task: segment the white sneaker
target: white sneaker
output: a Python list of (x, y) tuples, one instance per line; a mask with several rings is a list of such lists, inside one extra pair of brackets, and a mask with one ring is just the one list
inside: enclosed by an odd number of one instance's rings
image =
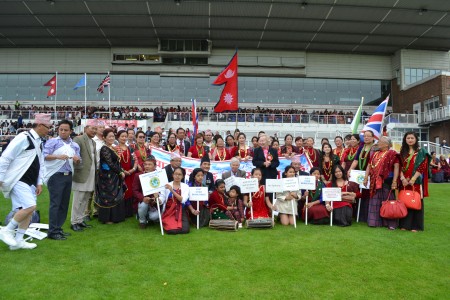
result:
[(37, 244), (33, 243), (29, 243), (22, 240), (23, 241), (18, 242), (16, 246), (11, 246), (9, 247), (12, 251), (20, 249), (33, 249), (37, 247)]
[(14, 231), (12, 231), (8, 229), (5, 227), (0, 230), (0, 240), (1, 240), (5, 243), (10, 246), (15, 246), (17, 245), (17, 241), (15, 239), (14, 235), (15, 235)]

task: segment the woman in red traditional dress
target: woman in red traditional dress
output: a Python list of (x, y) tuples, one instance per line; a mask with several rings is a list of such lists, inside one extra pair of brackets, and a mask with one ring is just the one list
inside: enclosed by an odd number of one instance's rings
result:
[(336, 187), (341, 188), (342, 194), (342, 201), (333, 202), (333, 208), (329, 203), (325, 204), (328, 211), (333, 211), (333, 224), (340, 226), (350, 226), (352, 223), (352, 219), (353, 211), (352, 204), (354, 204), (356, 199), (360, 197), (359, 187), (357, 183), (348, 181), (346, 173), (344, 169), (341, 165), (338, 164), (333, 167), (332, 173), (333, 175), (331, 182), (326, 187)]
[(306, 141), (305, 151), (310, 160), (313, 167), (319, 167), (320, 169), (321, 156), (320, 151), (316, 149), (313, 148), (314, 144), (314, 140), (312, 137), (308, 137)]
[(284, 139), (285, 144), (281, 147), (281, 152), (280, 154), (284, 156), (286, 158), (291, 158), (296, 155), (297, 155), (299, 151), (297, 147), (292, 145), (293, 141), (293, 137), (291, 134), (287, 134)]
[(347, 173), (347, 177), (349, 176), (348, 171), (350, 168), (356, 156), (359, 146), (360, 138), (358, 134), (352, 134), (349, 142), (350, 146), (347, 148), (345, 148), (341, 157), (341, 164), (344, 168), (345, 172)]
[(165, 185), (165, 190), (161, 194), (163, 206), (162, 222), (164, 230), (169, 234), (184, 234), (189, 233), (190, 229), (188, 217), (187, 213), (183, 206), (189, 198), (189, 188), (187, 184), (181, 182), (185, 175), (184, 169), (176, 167), (173, 173), (173, 181)]
[(276, 139), (273, 139), (270, 146), (277, 151), (278, 157), (281, 157), (281, 149), (279, 143), (280, 142)]
[(441, 168), (444, 173), (444, 181), (448, 181), (450, 178), (450, 166), (444, 155), (440, 155), (440, 160)]
[(199, 133), (195, 136), (195, 141), (194, 145), (191, 146), (188, 151), (188, 155), (187, 156), (189, 157), (201, 159), (203, 156), (208, 155), (209, 157), (209, 154), (205, 147), (203, 143), (204, 139), (203, 134)]
[(249, 195), (244, 195), (244, 204), (247, 208), (246, 213), (246, 219), (248, 220), (252, 219), (252, 215), (251, 213), (253, 209), (253, 218), (253, 219), (266, 218), (270, 218), (270, 212), (273, 207), (270, 201), (270, 197), (265, 195), (265, 186), (261, 184), (262, 174), (261, 169), (257, 168), (254, 168), (251, 173), (253, 178), (257, 178), (259, 185), (259, 191), (252, 193), (252, 197), (251, 202)]
[(334, 149), (333, 150), (333, 154), (337, 156), (341, 162), (344, 152), (345, 148), (343, 142), (343, 138), (340, 136), (336, 136), (334, 139), (335, 144), (336, 148)]
[(424, 203), (423, 198), (428, 196), (428, 176), (429, 164), (431, 157), (424, 148), (420, 148), (419, 145), (418, 135), (414, 132), (406, 132), (403, 138), (400, 151), (401, 161), (401, 170), (400, 172), (401, 188), (413, 189), (421, 194), (421, 201), (422, 203), (421, 210), (416, 210), (408, 209), (408, 213), (406, 217), (400, 220), (400, 228), (403, 230), (410, 230), (414, 232), (419, 230), (424, 231)]
[(177, 146), (177, 141), (176, 134), (174, 133), (169, 133), (167, 140), (167, 142), (163, 147), (164, 150), (170, 152), (179, 152), (180, 154), (180, 149), (178, 144)]
[(135, 157), (137, 161), (138, 169), (139, 173), (144, 171), (144, 163), (147, 158), (151, 155), (151, 151), (148, 147), (145, 142), (145, 133), (142, 131), (137, 131), (136, 136), (136, 144), (134, 144), (134, 151)]
[(297, 149), (297, 154), (303, 154), (304, 152), (303, 142), (303, 138), (299, 136), (295, 138), (295, 145)]
[(125, 175), (125, 185), (128, 187), (124, 195), (125, 209), (125, 217), (131, 217), (137, 210), (137, 206), (135, 211), (133, 208), (133, 199), (132, 186), (134, 178), (134, 174), (138, 167), (137, 161), (134, 156), (134, 153), (132, 148), (126, 145), (127, 137), (127, 132), (124, 130), (120, 130), (117, 134), (117, 138), (119, 145), (115, 148), (120, 158), (121, 167), (124, 171)]
[(216, 147), (210, 151), (210, 156), (213, 161), (220, 161), (229, 160), (233, 157), (232, 156), (229, 151), (225, 148), (225, 143), (222, 137), (220, 136), (216, 138)]
[(321, 168), (322, 174), (322, 181), (326, 184), (330, 183), (332, 179), (332, 171), (334, 166), (340, 164), (339, 157), (333, 154), (333, 150), (330, 144), (326, 142), (322, 144)]
[(253, 156), (253, 152), (251, 148), (247, 146), (246, 141), (246, 137), (245, 133), (241, 132), (238, 136), (238, 145), (234, 153), (234, 157), (236, 157), (241, 161), (246, 161), (251, 160)]
[(399, 220), (397, 219), (385, 219), (380, 216), (380, 209), (383, 201), (395, 199), (395, 189), (397, 189), (397, 180), (399, 176), (399, 166), (400, 162), (398, 153), (394, 150), (390, 149), (392, 145), (391, 140), (384, 136), (380, 138), (378, 143), (379, 149), (369, 160), (365, 175), (364, 184), (366, 187), (370, 175), (370, 195), (367, 224), (371, 227), (388, 227), (388, 229), (393, 230), (397, 228)]

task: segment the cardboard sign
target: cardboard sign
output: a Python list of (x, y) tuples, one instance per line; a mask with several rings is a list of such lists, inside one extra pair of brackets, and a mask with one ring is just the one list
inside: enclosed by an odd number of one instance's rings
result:
[(359, 184), (359, 187), (363, 189), (369, 189), (370, 185), (370, 178), (369, 176), (367, 186), (364, 186), (363, 183), (365, 176), (366, 171), (352, 170), (350, 172), (350, 176), (349, 181), (351, 181)]
[(165, 188), (165, 186), (168, 182), (166, 171), (163, 168), (162, 170), (158, 170), (148, 173), (146, 173), (139, 175), (140, 182), (142, 187), (143, 195), (148, 195), (159, 192), (163, 191)]
[(300, 190), (299, 186), (299, 182), (297, 177), (293, 177), (291, 178), (284, 178), (282, 179), (283, 185), (283, 190), (286, 191), (296, 191)]
[(49, 228), (49, 224), (39, 223), (31, 223), (29, 226), (29, 228), (34, 228), (48, 230)]
[(300, 176), (298, 177), (299, 185), (300, 189), (307, 190), (315, 190), (316, 188), (316, 177), (314, 176)]
[(257, 192), (259, 189), (258, 179), (256, 178), (252, 178), (248, 179), (245, 179), (241, 181), (241, 187), (240, 185), (241, 191), (241, 193), (244, 193)]
[(342, 201), (342, 199), (341, 192), (342, 194), (341, 188), (323, 188), (322, 191), (322, 197), (323, 201)]
[(37, 229), (28, 228), (25, 233), (27, 235), (33, 238), (40, 240), (42, 240), (47, 237), (47, 233), (43, 232), (42, 232)]
[(209, 197), (208, 188), (206, 187), (189, 187), (189, 200), (192, 201), (208, 201)]
[(265, 185), (267, 194), (268, 193), (272, 193), (283, 192), (283, 184), (282, 180), (274, 179), (266, 179), (266, 185)]

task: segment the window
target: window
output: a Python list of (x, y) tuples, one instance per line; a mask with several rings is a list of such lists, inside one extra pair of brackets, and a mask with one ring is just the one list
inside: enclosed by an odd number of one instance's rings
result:
[(409, 85), (419, 81), (435, 74), (439, 73), (442, 70), (431, 69), (427, 69), (409, 68), (405, 68), (404, 73), (404, 79), (405, 85)]

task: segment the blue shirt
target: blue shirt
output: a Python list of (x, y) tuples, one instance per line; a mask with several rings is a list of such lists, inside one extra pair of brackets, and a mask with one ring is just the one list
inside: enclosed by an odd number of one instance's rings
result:
[[(64, 144), (70, 144), (70, 146), (74, 151), (76, 156), (81, 157), (80, 154), (80, 148), (78, 144), (74, 142), (73, 142), (71, 138), (64, 140), (59, 137), (45, 141), (44, 150), (43, 148), (44, 159), (49, 155), (53, 154), (56, 150), (64, 146)], [(69, 163), (69, 160), (66, 160), (64, 165), (57, 171), (60, 172), (72, 172), (72, 170)]]

